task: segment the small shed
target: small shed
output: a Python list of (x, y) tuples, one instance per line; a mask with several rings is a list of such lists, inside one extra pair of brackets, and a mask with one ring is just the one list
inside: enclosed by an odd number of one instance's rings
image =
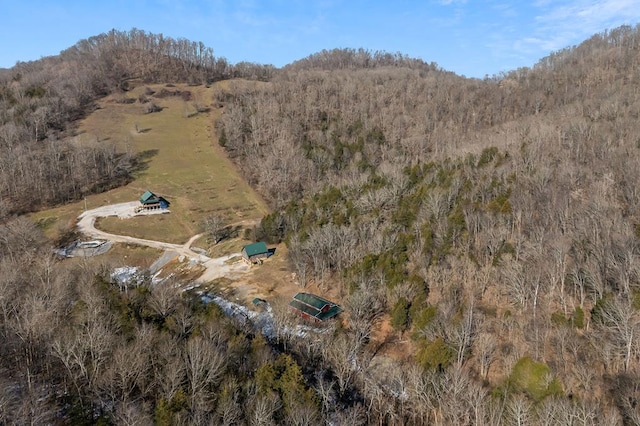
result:
[(263, 259), (269, 257), (269, 251), (267, 247), (265, 242), (258, 242), (246, 245), (242, 248), (242, 254), (243, 260), (252, 264), (257, 263), (261, 263)]
[(164, 197), (158, 196), (152, 192), (147, 189), (140, 198), (141, 207), (146, 210), (159, 208), (160, 209), (167, 209), (170, 204)]
[(293, 298), (289, 304), (295, 312), (304, 318), (311, 319), (322, 322), (335, 317), (344, 310), (340, 306), (319, 296), (308, 293), (297, 293)]

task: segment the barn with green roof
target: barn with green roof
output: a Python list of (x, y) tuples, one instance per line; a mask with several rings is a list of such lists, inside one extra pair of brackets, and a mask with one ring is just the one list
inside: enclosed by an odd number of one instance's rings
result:
[(300, 292), (295, 295), (289, 304), (294, 311), (304, 318), (322, 322), (333, 318), (344, 310), (338, 305), (328, 300), (313, 294)]
[(265, 242), (258, 242), (250, 244), (244, 246), (241, 251), (243, 259), (247, 262), (252, 264), (257, 263), (261, 263), (263, 259), (269, 257), (269, 250)]

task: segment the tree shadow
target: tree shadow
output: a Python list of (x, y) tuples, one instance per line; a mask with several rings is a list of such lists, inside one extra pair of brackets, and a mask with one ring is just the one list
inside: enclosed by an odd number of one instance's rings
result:
[(132, 161), (133, 168), (131, 169), (132, 173), (138, 173), (148, 169), (150, 160), (154, 157), (159, 153), (159, 149), (151, 149), (143, 151), (136, 154)]
[(145, 114), (149, 114), (156, 113), (163, 111), (163, 110), (168, 107), (163, 107), (151, 102), (145, 107)]
[(226, 239), (233, 238), (237, 238), (240, 234), (242, 227), (237, 225), (235, 226), (228, 225), (221, 229), (220, 232), (221, 240)]

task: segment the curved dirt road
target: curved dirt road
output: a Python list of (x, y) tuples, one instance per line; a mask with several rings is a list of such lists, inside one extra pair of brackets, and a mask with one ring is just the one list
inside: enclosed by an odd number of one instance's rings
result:
[(232, 277), (237, 273), (248, 270), (248, 266), (241, 262), (227, 263), (232, 258), (240, 255), (234, 254), (218, 258), (212, 258), (196, 252), (190, 248), (192, 243), (199, 238), (202, 234), (195, 235), (183, 245), (107, 233), (95, 228), (95, 222), (98, 217), (118, 216), (122, 219), (145, 215), (168, 213), (167, 209), (136, 214), (133, 209), (140, 204), (136, 201), (130, 202), (104, 206), (83, 212), (79, 217), (78, 226), (79, 231), (92, 238), (116, 242), (140, 245), (173, 252), (178, 256), (184, 256), (201, 264), (205, 267), (205, 272), (195, 281), (203, 283), (222, 277)]

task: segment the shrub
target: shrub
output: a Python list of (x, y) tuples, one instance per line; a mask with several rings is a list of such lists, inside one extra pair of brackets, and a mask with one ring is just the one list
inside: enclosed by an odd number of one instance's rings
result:
[(508, 378), (509, 384), (518, 391), (525, 392), (537, 402), (549, 396), (562, 394), (562, 387), (557, 378), (552, 378), (551, 369), (545, 364), (541, 362), (537, 362), (528, 357), (522, 357), (514, 366), (512, 372)]
[(450, 365), (455, 355), (454, 351), (442, 338), (438, 337), (436, 340), (427, 343), (418, 351), (417, 358), (418, 361), (425, 370), (441, 370)]
[(558, 311), (557, 311), (553, 313), (552, 312), (551, 319), (552, 323), (556, 325), (567, 326), (569, 323), (568, 319), (565, 316), (562, 312)]
[(585, 316), (584, 312), (580, 306), (577, 306), (572, 317), (572, 321), (574, 326), (581, 329), (585, 326), (584, 322), (585, 320)]
[(608, 304), (612, 298), (612, 293), (605, 293), (603, 297), (596, 300), (596, 302), (591, 310), (591, 318), (593, 323), (598, 324), (604, 324), (604, 318), (603, 316)]
[(148, 114), (151, 113), (158, 112), (162, 111), (163, 108), (159, 106), (154, 102), (149, 102), (145, 108), (145, 112)]
[(410, 309), (411, 317), (411, 321), (414, 326), (415, 330), (420, 330), (427, 326), (436, 316), (437, 312), (436, 306), (426, 306), (420, 309), (414, 309), (418, 304), (414, 304)]
[(498, 149), (495, 147), (488, 147), (490, 148), (485, 148), (482, 152), (478, 161), (477, 167), (481, 167), (485, 165), (486, 165), (492, 161), (498, 153)]
[(32, 86), (25, 90), (25, 95), (31, 98), (40, 98), (44, 97), (46, 93), (46, 89), (39, 85), (35, 85), (37, 86)]
[(394, 329), (401, 332), (405, 331), (409, 326), (409, 319), (410, 321), (409, 313), (410, 303), (403, 297), (397, 301), (392, 309), (391, 316), (391, 324)]

